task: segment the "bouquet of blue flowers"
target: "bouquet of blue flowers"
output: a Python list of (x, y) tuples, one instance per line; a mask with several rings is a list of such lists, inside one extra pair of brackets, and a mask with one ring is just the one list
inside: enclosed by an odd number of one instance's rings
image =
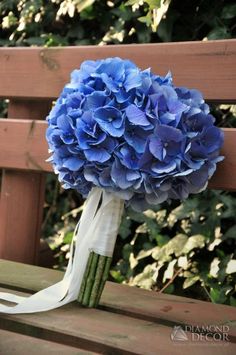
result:
[(97, 306), (107, 278), (124, 205), (129, 205), (135, 209), (141, 211), (167, 200), (176, 199), (184, 200), (192, 193), (197, 193), (205, 189), (216, 168), (216, 163), (224, 158), (218, 155), (223, 142), (223, 132), (214, 125), (214, 118), (210, 113), (208, 107), (199, 91), (173, 85), (170, 73), (163, 77), (153, 74), (150, 69), (142, 70), (129, 60), (117, 58), (109, 58), (102, 60), (83, 62), (80, 69), (72, 71), (70, 83), (66, 85), (48, 116), (47, 138), (51, 155), (50, 160), (58, 177), (64, 188), (74, 188), (87, 199), (84, 210), (75, 231), (71, 245), (69, 262), (63, 280), (27, 298), (9, 294), (1, 295), (1, 299), (12, 300), (18, 304), (13, 307), (0, 305), (0, 312), (9, 313), (29, 313), (49, 310), (63, 305), (76, 299), (84, 306), (93, 307)]
[[(92, 227), (92, 235), (97, 234), (97, 241), (89, 246), (89, 254), (79, 292), (79, 300), (81, 304), (92, 307), (97, 305), (108, 274), (112, 254), (124, 203), (140, 211), (170, 199), (186, 199), (190, 193), (197, 193), (206, 188), (209, 179), (216, 169), (216, 163), (223, 159), (218, 155), (223, 142), (223, 132), (214, 125), (214, 118), (209, 112), (209, 108), (199, 91), (173, 85), (170, 72), (164, 77), (153, 74), (150, 69), (142, 70), (129, 60), (117, 58), (109, 58), (102, 60), (83, 62), (80, 69), (72, 71), (70, 83), (66, 85), (48, 117), (47, 138), (52, 155), (50, 159), (63, 187), (75, 189), (85, 197), (100, 193), (93, 216), (88, 227)], [(102, 237), (113, 245), (109, 251), (102, 247)], [(100, 219), (94, 224), (97, 215)]]

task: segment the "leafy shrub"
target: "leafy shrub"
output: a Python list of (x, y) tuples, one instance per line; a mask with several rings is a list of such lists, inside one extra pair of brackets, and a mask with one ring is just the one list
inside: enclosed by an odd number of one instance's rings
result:
[(236, 30), (235, 24), (236, 6), (233, 0), (216, 1), (208, 0), (181, 1), (175, 0), (109, 0), (105, 1), (93, 0), (51, 0), (47, 1), (41, 0), (1, 0), (0, 5), (0, 27), (1, 31), (0, 46), (53, 46), (99, 44), (136, 43), (199, 40), (206, 38), (211, 39), (231, 38), (235, 36)]
[(236, 304), (235, 292), (236, 274), (236, 255), (234, 248), (236, 235), (235, 216), (236, 201), (234, 196), (220, 191), (209, 191), (194, 196), (175, 206), (165, 203), (158, 207), (156, 211), (148, 210), (142, 214), (137, 213), (131, 210), (127, 211), (123, 219), (120, 231), (120, 237), (123, 248), (116, 265), (112, 269), (111, 274), (116, 281), (123, 282), (148, 289), (153, 289), (159, 292), (173, 293), (203, 299), (207, 299), (219, 303)]

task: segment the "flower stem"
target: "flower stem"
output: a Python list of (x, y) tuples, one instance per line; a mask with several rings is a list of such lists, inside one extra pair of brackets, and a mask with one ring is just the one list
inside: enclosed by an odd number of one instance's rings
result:
[(82, 281), (78, 298), (78, 302), (83, 306), (88, 307), (97, 307), (104, 287), (108, 277), (112, 258), (107, 256), (103, 256), (95, 253), (96, 252), (91, 252), (87, 263), (83, 279)]
[(110, 257), (104, 257), (106, 258), (105, 263), (104, 269), (100, 285), (98, 290), (96, 299), (94, 307), (97, 307), (99, 303), (104, 287), (109, 275), (110, 267), (112, 260), (112, 258)]
[(81, 303), (82, 303), (85, 290), (86, 286), (86, 282), (88, 278), (89, 272), (90, 270), (94, 252), (91, 252), (89, 256), (89, 259), (88, 259), (84, 275), (82, 281), (78, 297), (78, 302)]
[[(92, 289), (95, 278), (96, 271), (97, 269), (97, 265), (99, 257), (99, 255), (93, 252), (92, 254), (92, 258), (91, 263), (88, 274), (86, 279), (86, 283), (83, 295), (81, 304), (84, 306), (88, 306)], [(84, 277), (86, 276), (85, 274)]]
[(99, 255), (99, 258), (96, 271), (94, 282), (91, 292), (89, 303), (88, 307), (95, 307), (96, 301), (97, 301), (98, 291), (101, 284), (103, 278), (103, 274), (106, 262), (106, 256)]

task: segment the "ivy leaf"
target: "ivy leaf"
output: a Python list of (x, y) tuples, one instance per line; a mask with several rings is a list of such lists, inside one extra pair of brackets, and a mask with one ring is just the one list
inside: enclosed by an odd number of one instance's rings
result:
[(178, 266), (184, 269), (184, 270), (188, 270), (187, 269), (189, 265), (188, 264), (188, 260), (186, 255), (184, 256), (180, 256), (178, 259)]
[(153, 249), (148, 249), (150, 250), (141, 250), (138, 254), (136, 258), (136, 260), (140, 260), (149, 256), (152, 255), (153, 251)]
[(149, 6), (151, 9), (158, 8), (160, 7), (162, 2), (164, 1), (162, 0), (145, 0), (145, 1)]
[(151, 289), (154, 284), (155, 284), (155, 280), (153, 278), (156, 268), (156, 263), (150, 265), (148, 265), (144, 268), (143, 272), (135, 276), (133, 280), (132, 280), (130, 284), (135, 286), (135, 285), (145, 289)]
[(125, 260), (129, 260), (130, 254), (132, 251), (132, 246), (129, 244), (125, 244), (122, 251), (124, 261)]
[(177, 259), (173, 259), (168, 265), (168, 266), (164, 273), (163, 278), (163, 283), (166, 282), (167, 279), (171, 279), (173, 277), (174, 273), (174, 267), (177, 261)]
[(234, 19), (232, 18), (236, 17), (236, 4), (228, 4), (230, 5), (226, 5), (223, 9), (222, 13), (221, 14), (221, 18), (228, 20), (229, 19)]
[(170, 237), (166, 235), (160, 234), (158, 233), (155, 237), (156, 243), (157, 241), (158, 246), (162, 247), (163, 246), (170, 240)]
[(216, 257), (215, 257), (211, 263), (210, 266), (210, 275), (215, 278), (217, 278), (219, 269), (220, 259)]
[(221, 27), (216, 27), (208, 33), (207, 38), (208, 40), (212, 40), (223, 39), (231, 38), (231, 36), (229, 32), (228, 31), (227, 27), (223, 26)]
[(131, 232), (130, 228), (131, 230), (131, 222), (130, 218), (129, 218), (126, 216), (122, 218), (122, 221), (119, 228), (119, 234), (122, 239), (126, 239), (130, 234)]
[(142, 16), (137, 19), (142, 23), (144, 23), (148, 26), (151, 26), (152, 22), (152, 17), (151, 12), (148, 12), (146, 16)]
[(111, 269), (110, 274), (117, 283), (122, 283), (124, 280), (124, 276), (122, 276), (119, 270), (112, 270)]
[(227, 232), (222, 236), (222, 240), (225, 240), (231, 238), (236, 239), (236, 225), (233, 226), (227, 230)]
[(200, 279), (199, 275), (194, 275), (196, 276), (186, 278), (183, 284), (183, 289), (185, 289), (192, 286), (193, 285)]
[(227, 274), (226, 270), (228, 269), (228, 271), (232, 270), (230, 266), (230, 268), (228, 268), (228, 264), (229, 264), (232, 258), (232, 256), (230, 255), (225, 255), (221, 260), (221, 261), (219, 265), (218, 277), (218, 281), (222, 283), (225, 281)]
[(169, 285), (167, 285), (169, 286), (165, 288), (163, 292), (163, 293), (168, 294), (173, 294), (175, 289), (175, 287), (173, 283)]
[(156, 260), (164, 262), (166, 261), (170, 261), (171, 259), (171, 254), (175, 254), (177, 257), (181, 255), (184, 247), (188, 239), (188, 236), (183, 234), (178, 234), (173, 238), (166, 244), (161, 248), (154, 248), (152, 255), (152, 257)]
[(125, 6), (131, 6), (137, 4), (139, 4), (140, 0), (129, 0), (125, 2)]
[(205, 245), (205, 238), (204, 236), (199, 234), (200, 235), (196, 235), (189, 237), (187, 241), (182, 250), (183, 254), (187, 254), (192, 250), (196, 248), (203, 248)]
[(78, 12), (81, 12), (82, 11), (93, 4), (95, 0), (77, 0), (76, 3), (76, 7)]
[(131, 253), (130, 254), (129, 258), (130, 268), (133, 269), (138, 265), (138, 261), (137, 260), (134, 256), (133, 252)]
[(24, 43), (30, 45), (32, 45), (43, 46), (45, 42), (45, 38), (39, 37), (30, 37), (25, 39), (24, 38)]
[(214, 303), (225, 303), (225, 302), (227, 298), (226, 294), (230, 292), (233, 288), (234, 287), (228, 286), (224, 287), (220, 287), (220, 285), (216, 288), (211, 288), (210, 293), (211, 298)]
[(70, 244), (72, 241), (73, 236), (73, 232), (71, 231), (72, 232), (67, 232), (64, 237), (63, 239), (63, 243), (68, 244)]
[(229, 274), (236, 273), (236, 259), (233, 259), (229, 261), (226, 268), (226, 274)]

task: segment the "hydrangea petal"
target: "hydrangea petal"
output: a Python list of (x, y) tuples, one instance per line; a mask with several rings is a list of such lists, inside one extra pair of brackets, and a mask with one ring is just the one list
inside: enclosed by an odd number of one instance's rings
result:
[(138, 69), (133, 69), (129, 71), (126, 77), (124, 84), (124, 86), (128, 93), (131, 89), (141, 86), (142, 82), (140, 74)]
[(183, 135), (180, 129), (175, 128), (167, 125), (158, 125), (155, 130), (155, 132), (160, 139), (165, 142), (173, 141), (178, 142), (179, 142), (183, 139)]
[(63, 167), (66, 168), (67, 168), (72, 171), (76, 171), (80, 169), (84, 164), (84, 163), (85, 162), (77, 157), (72, 157), (74, 156), (67, 158), (63, 163)]
[(165, 158), (166, 152), (165, 148), (164, 147), (163, 143), (158, 137), (154, 136), (152, 136), (151, 138), (150, 136), (149, 147), (150, 151), (153, 155), (155, 157), (159, 160), (161, 161)]
[(84, 152), (86, 159), (91, 162), (96, 162), (103, 163), (110, 159), (111, 155), (108, 153), (106, 149), (102, 148), (97, 148), (93, 147), (95, 148), (86, 149)]
[(105, 93), (101, 92), (96, 92), (96, 91), (87, 96), (86, 101), (86, 107), (87, 109), (92, 111), (96, 109), (105, 105), (106, 103), (107, 96)]
[(136, 125), (145, 126), (149, 126), (150, 124), (150, 123), (147, 119), (145, 113), (133, 104), (131, 105), (129, 105), (126, 109), (126, 113), (128, 120), (132, 123)]

